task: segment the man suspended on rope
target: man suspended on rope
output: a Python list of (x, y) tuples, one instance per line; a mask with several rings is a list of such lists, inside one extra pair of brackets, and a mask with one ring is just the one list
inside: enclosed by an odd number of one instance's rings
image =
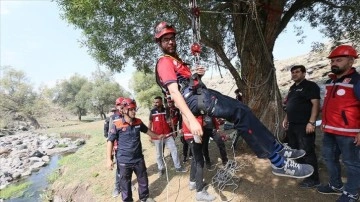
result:
[(155, 28), (155, 40), (164, 54), (158, 59), (156, 67), (156, 79), (166, 96), (172, 99), (180, 110), (183, 116), (183, 121), (193, 135), (202, 136), (203, 132), (202, 127), (196, 119), (195, 116), (207, 114), (214, 117), (223, 118), (233, 123), (237, 131), (259, 158), (268, 158), (272, 165), (272, 171), (274, 175), (296, 178), (304, 178), (310, 176), (313, 172), (313, 166), (306, 164), (298, 164), (292, 159), (298, 159), (305, 155), (305, 151), (292, 149), (282, 145), (276, 140), (274, 136), (255, 116), (247, 106), (233, 98), (223, 95), (215, 90), (209, 89), (200, 81), (205, 72), (205, 68), (200, 66), (195, 67), (196, 73), (192, 74), (188, 65), (181, 60), (176, 51), (176, 31), (174, 27), (165, 22), (161, 22)]

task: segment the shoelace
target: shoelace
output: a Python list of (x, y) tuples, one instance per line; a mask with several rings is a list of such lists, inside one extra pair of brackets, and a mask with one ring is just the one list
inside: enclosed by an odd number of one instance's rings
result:
[(284, 146), (283, 150), (287, 150), (291, 151), (292, 149), (293, 148), (289, 147), (287, 143), (283, 143), (283, 148)]
[(358, 194), (354, 195), (351, 194), (345, 191), (343, 191), (343, 195), (344, 194), (350, 198), (354, 199), (355, 200), (359, 199), (359, 195)]
[(294, 161), (290, 159), (287, 159), (285, 166), (285, 168), (295, 168), (299, 169), (300, 168), (300, 164), (299, 164)]
[[(344, 187), (339, 188), (333, 187), (335, 186), (330, 185), (330, 182), (329, 184), (330, 188), (334, 190), (335, 191), (337, 191), (342, 192), (343, 188)], [(348, 193), (347, 191), (346, 193)], [(344, 190), (344, 192), (345, 192), (345, 191)]]

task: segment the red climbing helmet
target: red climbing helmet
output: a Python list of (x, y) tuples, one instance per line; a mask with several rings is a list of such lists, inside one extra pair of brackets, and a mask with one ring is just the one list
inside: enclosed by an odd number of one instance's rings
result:
[(154, 37), (156, 42), (158, 42), (163, 35), (173, 33), (171, 34), (176, 34), (176, 31), (174, 27), (166, 22), (160, 22), (155, 28), (155, 35)]
[(119, 105), (122, 104), (122, 103), (124, 99), (124, 97), (120, 97), (116, 99), (115, 105)]
[(350, 56), (356, 58), (354, 59), (358, 58), (358, 56), (357, 52), (352, 46), (348, 45), (340, 45), (333, 49), (332, 51), (328, 57), (328, 58), (332, 59), (331, 58), (343, 56)]
[(134, 109), (132, 108), (136, 109), (137, 108), (136, 101), (134, 99), (128, 98), (124, 98), (122, 102), (123, 107), (129, 109)]

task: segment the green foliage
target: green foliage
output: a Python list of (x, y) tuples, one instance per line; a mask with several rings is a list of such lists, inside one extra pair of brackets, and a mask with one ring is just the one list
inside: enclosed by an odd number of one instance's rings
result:
[[(62, 15), (67, 21), (83, 31), (85, 38), (83, 43), (98, 62), (111, 70), (121, 72), (128, 61), (132, 59), (137, 69), (149, 72), (154, 69), (157, 57), (161, 54), (157, 44), (153, 41), (154, 26), (163, 20), (173, 24), (177, 31), (177, 52), (187, 63), (192, 57), (189, 48), (193, 42), (193, 31), (198, 31), (200, 35), (202, 48), (201, 59), (202, 64), (210, 68), (214, 66), (225, 69), (230, 72), (236, 82), (237, 87), (246, 95), (244, 102), (249, 104), (256, 116), (264, 118), (272, 116), (278, 116), (278, 112), (281, 108), (281, 98), (274, 69), (273, 54), (272, 54), (277, 37), (287, 26), (291, 20), (302, 20), (310, 22), (312, 27), (319, 27), (325, 35), (336, 41), (345, 38), (355, 41), (360, 39), (360, 0), (349, 0), (345, 1), (335, 0), (262, 0), (252, 1), (248, 0), (240, 1), (197, 1), (200, 10), (201, 28), (196, 30), (192, 29), (193, 17), (188, 0), (173, 0), (169, 1), (155, 0), (140, 1), (136, 0), (121, 1), (117, 0), (56, 0), (62, 11)], [(148, 98), (141, 92), (137, 92), (137, 96), (143, 103)], [(298, 28), (299, 42), (304, 40), (302, 28)], [(264, 107), (275, 101), (275, 107), (270, 110)], [(267, 127), (275, 124), (268, 123)]]
[(24, 192), (31, 184), (30, 182), (27, 182), (16, 185), (9, 185), (9, 186), (5, 188), (0, 191), (0, 198), (3, 199), (8, 199), (12, 197), (17, 197), (22, 196)]
[[(9, 67), (0, 67), (2, 69), (3, 75), (0, 79), (0, 110), (1, 114), (12, 115), (17, 114), (24, 118), (29, 120), (33, 123), (35, 127), (40, 127), (35, 117), (39, 118), (44, 115), (44, 112), (48, 105), (47, 101), (41, 94), (37, 94), (34, 90), (33, 84), (31, 84), (29, 80), (23, 71), (19, 71), (13, 68)], [(2, 120), (6, 122), (12, 120)], [(11, 119), (12, 116), (7, 116)]]
[(93, 86), (90, 97), (89, 103), (89, 107), (94, 114), (100, 114), (104, 118), (109, 109), (114, 106), (114, 102), (119, 96), (128, 97), (129, 93), (115, 81), (113, 77), (113, 73), (109, 71), (105, 72), (98, 70), (92, 74), (92, 78), (93, 82)]
[(90, 96), (91, 85), (86, 77), (81, 76), (75, 73), (69, 80), (64, 80), (56, 84), (57, 85), (53, 88), (54, 96), (53, 94), (54, 99), (53, 101), (61, 106), (65, 107), (70, 110), (79, 117), (80, 121), (82, 115), (86, 115), (86, 101)]
[(147, 108), (151, 108), (153, 103), (153, 98), (157, 96), (162, 96), (163, 94), (160, 89), (156, 82), (154, 73), (146, 73), (138, 71), (132, 75), (132, 78), (130, 82), (130, 88), (132, 88), (136, 94), (136, 101), (141, 104), (141, 107)]
[(52, 97), (54, 102), (70, 110), (78, 116), (79, 120), (89, 112), (101, 115), (102, 118), (105, 118), (105, 115), (108, 111), (114, 104), (115, 100), (120, 96), (129, 96), (129, 92), (125, 92), (127, 91), (117, 83), (113, 77), (113, 73), (109, 71), (102, 71), (99, 69), (92, 73), (92, 77), (90, 81), (85, 77), (76, 74), (69, 78), (71, 79), (61, 81), (53, 88), (47, 91), (53, 95), (49, 96)]
[[(182, 55), (189, 55), (189, 46), (191, 42), (191, 12), (187, 0), (160, 1), (156, 0), (139, 1), (97, 0), (84, 0), (80, 1), (70, 0), (56, 0), (63, 12), (63, 17), (70, 23), (83, 30), (86, 40), (83, 42), (98, 61), (113, 70), (122, 71), (125, 63), (130, 58), (134, 59), (137, 68), (147, 71), (154, 67), (154, 59), (158, 53), (157, 45), (153, 43), (153, 31), (155, 24), (161, 21), (166, 21), (174, 23), (179, 33), (177, 37), (179, 41), (177, 45)], [(259, 33), (246, 34), (248, 32), (255, 32), (259, 31), (245, 26), (258, 26), (265, 38), (270, 53), (277, 37), (286, 27), (290, 20), (306, 20), (314, 27), (322, 26), (322, 32), (327, 36), (336, 40), (346, 37), (352, 40), (359, 40), (360, 36), (360, 1), (356, 0), (341, 1), (335, 0), (324, 1), (320, 0), (307, 1), (299, 0), (288, 1), (284, 0), (258, 0), (256, 5), (246, 1), (227, 1), (218, 2), (198, 1), (199, 8), (208, 12), (201, 13), (201, 41), (204, 45), (202, 59), (206, 59), (214, 51), (228, 69), (227, 61), (237, 56), (241, 57), (238, 51), (244, 48), (251, 48), (252, 44), (242, 43), (252, 37), (258, 39), (256, 43), (261, 43)], [(224, 53), (227, 57), (221, 57)], [(262, 57), (261, 53), (256, 57)], [(239, 13), (231, 15), (229, 13)]]

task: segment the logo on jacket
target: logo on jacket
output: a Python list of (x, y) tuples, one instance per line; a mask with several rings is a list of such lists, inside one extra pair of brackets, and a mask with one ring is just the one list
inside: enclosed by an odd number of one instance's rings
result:
[(345, 95), (345, 91), (346, 92), (344, 89), (340, 89), (336, 92), (337, 94), (337, 95), (341, 96)]

